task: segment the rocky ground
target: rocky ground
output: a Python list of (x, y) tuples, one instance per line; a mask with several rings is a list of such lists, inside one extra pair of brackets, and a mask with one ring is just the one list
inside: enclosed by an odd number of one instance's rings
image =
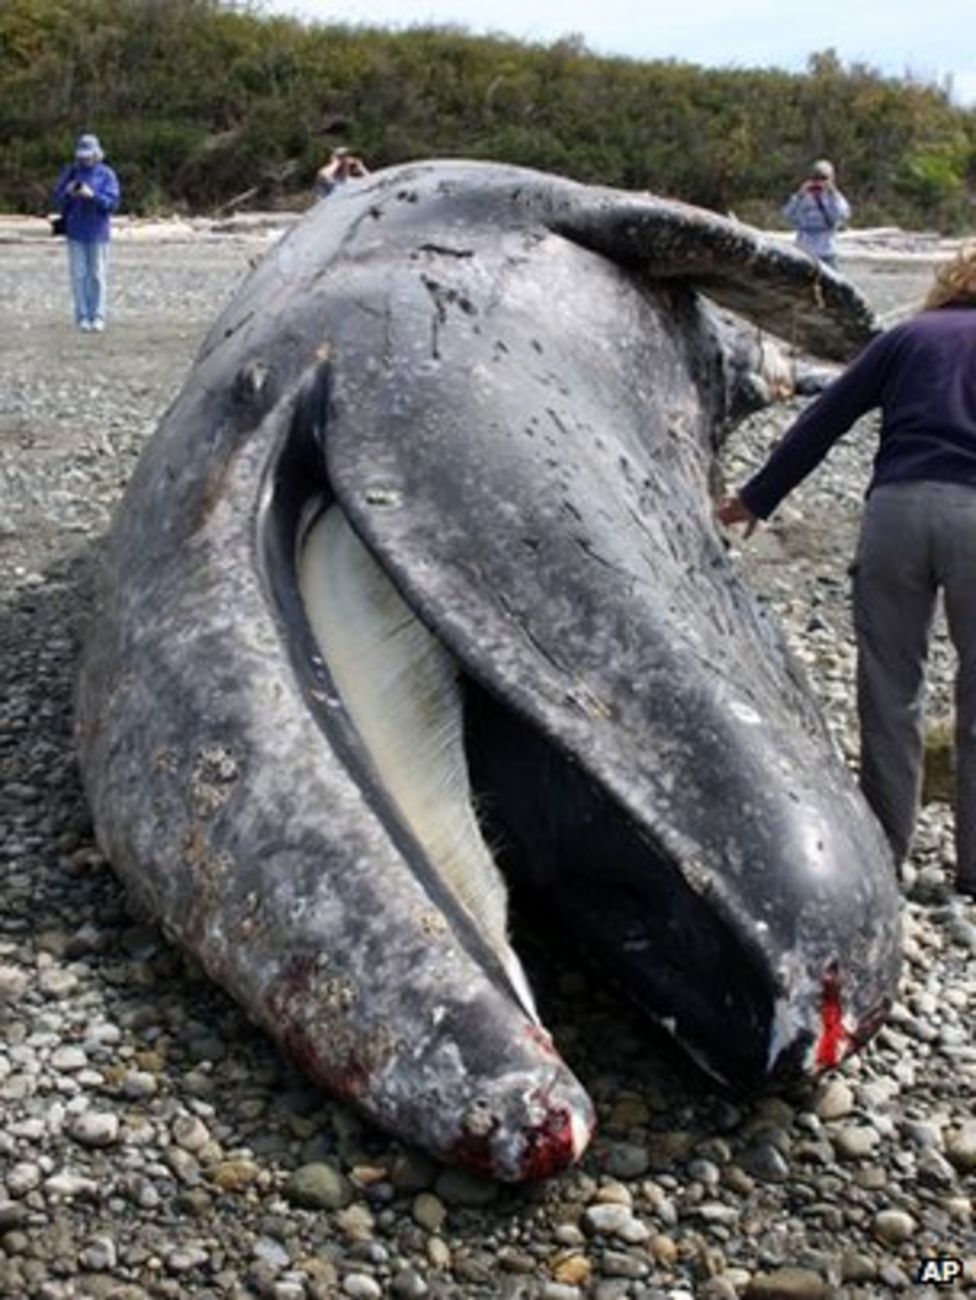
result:
[[(906, 884), (906, 971), (900, 1004), (870, 1049), (816, 1087), (748, 1102), (718, 1092), (666, 1042), (571, 962), (528, 954), (547, 1022), (598, 1105), (601, 1130), (581, 1168), (540, 1188), (509, 1190), (437, 1166), (377, 1133), (306, 1083), (236, 1008), (148, 927), (127, 914), (124, 896), (94, 843), (70, 746), (71, 691), (78, 630), (85, 613), (91, 552), (140, 449), (177, 387), (204, 329), (271, 234), (260, 226), (126, 231), (114, 249), (111, 327), (104, 336), (80, 336), (70, 326), (64, 250), (30, 223), (0, 222), (0, 578), (0, 1296), (46, 1300), (379, 1297), (518, 1297), (524, 1300), (714, 1300), (947, 1294), (917, 1279), (926, 1258), (958, 1258), (975, 1289), (976, 1055), (976, 912), (947, 891), (948, 817), (940, 805), (927, 808)], [(809, 667), (842, 750), (853, 756), (852, 661), (846, 573), (871, 443), (868, 427), (793, 497), (777, 523), (735, 549)], [(885, 312), (917, 298), (937, 249), (931, 240), (899, 241), (885, 233), (846, 245), (846, 268)], [(733, 483), (755, 465), (791, 412), (758, 416), (730, 444), (725, 472)], [(933, 662), (936, 706), (944, 703), (951, 662), (941, 634)]]

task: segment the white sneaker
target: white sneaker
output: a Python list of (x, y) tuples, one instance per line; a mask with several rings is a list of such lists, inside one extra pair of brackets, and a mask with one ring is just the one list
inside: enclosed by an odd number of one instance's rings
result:
[(93, 329), (93, 322), (83, 318), (78, 324), (78, 328), (83, 332), (91, 332)]
[(103, 332), (105, 328), (105, 324), (104, 320), (100, 318), (96, 318), (91, 323), (91, 329), (95, 332)]

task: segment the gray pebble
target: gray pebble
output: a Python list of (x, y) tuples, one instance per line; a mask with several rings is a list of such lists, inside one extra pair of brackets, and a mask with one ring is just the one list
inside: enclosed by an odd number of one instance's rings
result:
[(898, 1245), (911, 1239), (917, 1231), (917, 1224), (913, 1216), (901, 1209), (885, 1209), (875, 1214), (872, 1225), (875, 1236), (887, 1245)]
[(827, 1300), (831, 1290), (828, 1284), (818, 1273), (808, 1269), (785, 1267), (767, 1274), (758, 1274), (750, 1280), (745, 1292), (746, 1300)]
[(95, 1148), (111, 1146), (118, 1141), (120, 1125), (118, 1116), (112, 1112), (94, 1112), (86, 1111), (71, 1120), (68, 1126), (68, 1132), (74, 1140), (84, 1146)]
[(422, 1192), (414, 1198), (412, 1209), (412, 1215), (417, 1224), (427, 1231), (433, 1233), (440, 1232), (446, 1219), (447, 1212), (443, 1202), (437, 1196), (427, 1192)]
[(285, 1197), (292, 1203), (305, 1208), (330, 1210), (341, 1209), (350, 1204), (353, 1195), (351, 1186), (339, 1169), (323, 1161), (302, 1166), (290, 1176), (284, 1190)]
[(73, 1197), (92, 1196), (99, 1190), (97, 1181), (80, 1174), (65, 1170), (49, 1177), (45, 1181), (43, 1186), (46, 1194), (59, 1197)]
[(372, 1277), (366, 1274), (358, 1273), (350, 1273), (343, 1279), (342, 1288), (344, 1294), (356, 1300), (379, 1300), (383, 1293), (381, 1285)]
[(733, 1282), (724, 1276), (718, 1275), (705, 1281), (698, 1289), (698, 1300), (738, 1300), (739, 1293)]
[(823, 1121), (837, 1120), (850, 1114), (854, 1108), (855, 1101), (853, 1089), (842, 1079), (830, 1079), (821, 1090), (816, 1103), (816, 1115)]
[(83, 1250), (80, 1257), (81, 1261), (85, 1267), (97, 1272), (110, 1271), (116, 1268), (118, 1260), (118, 1253), (115, 1241), (111, 1238), (106, 1236), (94, 1237)]
[(37, 983), (42, 993), (47, 997), (53, 1000), (61, 1000), (73, 992), (79, 984), (78, 976), (69, 970), (58, 968), (49, 968), (39, 974)]
[(307, 1293), (303, 1280), (298, 1279), (278, 1279), (273, 1283), (272, 1300), (305, 1300)]
[(281, 1242), (273, 1238), (265, 1236), (255, 1240), (252, 1247), (252, 1254), (254, 1258), (268, 1265), (277, 1271), (287, 1268), (291, 1261), (290, 1253)]
[(689, 1162), (687, 1168), (688, 1175), (692, 1180), (702, 1183), (708, 1187), (716, 1187), (721, 1179), (721, 1172), (719, 1166), (709, 1159), (699, 1158)]
[(767, 1142), (762, 1142), (746, 1150), (741, 1157), (742, 1166), (748, 1174), (765, 1182), (777, 1183), (785, 1181), (790, 1175), (790, 1167), (784, 1155), (774, 1146)]
[(618, 1277), (636, 1279), (644, 1277), (648, 1274), (649, 1268), (646, 1258), (637, 1255), (619, 1251), (607, 1250), (602, 1253), (600, 1264), (601, 1272), (608, 1277)]
[(737, 1223), (740, 1216), (740, 1211), (737, 1207), (718, 1202), (705, 1202), (695, 1206), (691, 1207), (689, 1213), (707, 1223), (731, 1226)]
[(84, 1069), (88, 1063), (87, 1053), (79, 1047), (69, 1045), (58, 1049), (52, 1053), (50, 1060), (51, 1067), (59, 1072), (70, 1073)]
[(859, 1251), (849, 1249), (844, 1251), (841, 1260), (841, 1276), (843, 1281), (855, 1283), (872, 1282), (877, 1276), (877, 1264), (871, 1256)]
[(156, 1077), (149, 1072), (136, 1070), (127, 1075), (123, 1081), (121, 1089), (122, 1095), (129, 1100), (143, 1100), (156, 1095), (159, 1086)]
[(391, 1290), (398, 1300), (419, 1300), (428, 1294), (428, 1286), (422, 1275), (412, 1268), (407, 1267), (400, 1270), (393, 1278), (391, 1284)]
[(210, 1136), (207, 1127), (197, 1116), (189, 1115), (176, 1116), (173, 1122), (171, 1131), (173, 1140), (182, 1150), (194, 1153), (199, 1152), (209, 1140)]
[(7, 1173), (5, 1179), (6, 1190), (11, 1197), (18, 1198), (22, 1197), (40, 1185), (43, 1177), (41, 1168), (35, 1163), (23, 1162), (13, 1166)]
[(188, 1247), (170, 1252), (165, 1259), (165, 1269), (171, 1274), (178, 1276), (189, 1273), (207, 1263), (209, 1258), (208, 1252), (201, 1247)]
[(24, 1223), (29, 1212), (27, 1207), (15, 1201), (5, 1200), (0, 1199), (0, 1233), (6, 1233), (16, 1229)]
[(436, 1179), (435, 1190), (438, 1197), (448, 1205), (476, 1208), (482, 1208), (494, 1202), (499, 1195), (499, 1185), (493, 1180), (482, 1178), (463, 1169), (449, 1167), (444, 1169)]
[(887, 1289), (895, 1291), (906, 1291), (912, 1288), (913, 1284), (911, 1277), (905, 1271), (892, 1261), (886, 1260), (879, 1266), (878, 1279)]
[(880, 1142), (880, 1135), (874, 1127), (866, 1124), (846, 1125), (830, 1132), (830, 1140), (840, 1160), (859, 1160), (871, 1156)]
[(607, 1148), (604, 1162), (607, 1173), (613, 1178), (634, 1179), (642, 1177), (648, 1172), (651, 1163), (646, 1147), (635, 1143), (615, 1143)]
[(957, 1173), (955, 1168), (941, 1153), (933, 1149), (929, 1148), (922, 1151), (917, 1162), (917, 1174), (920, 1182), (930, 1186), (935, 1186), (945, 1188), (951, 1187), (957, 1180)]
[(24, 970), (15, 966), (0, 962), (0, 1004), (16, 1002), (22, 997), (29, 985), (29, 974)]
[(968, 1120), (957, 1128), (951, 1129), (946, 1136), (945, 1145), (945, 1153), (948, 1159), (961, 1173), (976, 1173), (976, 1121)]
[(583, 1224), (590, 1232), (605, 1235), (617, 1235), (622, 1228), (632, 1222), (633, 1218), (630, 1208), (624, 1205), (616, 1204), (599, 1204), (588, 1207), (585, 1211), (583, 1217)]
[(954, 917), (947, 926), (947, 930), (952, 941), (957, 945), (971, 952), (976, 950), (976, 925), (959, 917)]
[(902, 1131), (911, 1141), (915, 1145), (923, 1149), (928, 1148), (940, 1150), (943, 1146), (943, 1135), (941, 1126), (928, 1121), (919, 1121), (908, 1119), (900, 1126)]

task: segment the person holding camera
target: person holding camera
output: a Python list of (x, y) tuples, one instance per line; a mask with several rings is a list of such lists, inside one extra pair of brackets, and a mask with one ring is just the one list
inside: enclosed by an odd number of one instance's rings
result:
[(352, 179), (358, 179), (367, 176), (369, 172), (361, 157), (353, 153), (347, 147), (340, 147), (333, 151), (327, 164), (320, 168), (316, 176), (315, 189), (316, 197), (323, 198), (334, 192), (337, 188)]
[(73, 162), (64, 168), (53, 191), (53, 208), (62, 215), (67, 243), (76, 324), (83, 332), (101, 332), (105, 325), (107, 293), (107, 272), (111, 214), (116, 211), (120, 200), (120, 189), (116, 172), (107, 165), (97, 136), (86, 132), (78, 138)]
[(813, 257), (832, 268), (836, 267), (835, 231), (850, 218), (851, 210), (848, 201), (836, 186), (833, 164), (826, 160), (819, 160), (813, 164), (808, 178), (783, 206), (782, 214), (795, 229), (798, 246)]

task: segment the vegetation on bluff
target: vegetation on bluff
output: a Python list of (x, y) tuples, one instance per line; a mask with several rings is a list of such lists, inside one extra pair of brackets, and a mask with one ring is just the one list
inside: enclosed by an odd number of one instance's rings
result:
[(915, 228), (965, 229), (973, 224), (972, 190), (976, 179), (976, 111), (954, 107), (944, 87), (890, 78), (862, 65), (844, 66), (831, 51), (812, 55), (804, 76), (771, 69), (708, 70), (686, 63), (597, 57), (572, 37), (544, 47), (442, 27), (393, 32), (337, 25), (311, 26), (262, 14), (258, 6), (215, 0), (3, 0), (0, 11), (0, 208), (42, 212), (54, 177), (80, 129), (97, 130), (124, 183), (128, 210), (212, 210), (234, 202), (261, 204), (306, 201), (313, 174), (335, 143), (347, 143), (362, 151), (373, 168), (415, 157), (461, 156), (509, 161), (626, 188), (651, 189), (764, 224), (774, 222), (780, 205), (814, 157), (830, 156), (856, 209), (856, 224), (894, 223)]

